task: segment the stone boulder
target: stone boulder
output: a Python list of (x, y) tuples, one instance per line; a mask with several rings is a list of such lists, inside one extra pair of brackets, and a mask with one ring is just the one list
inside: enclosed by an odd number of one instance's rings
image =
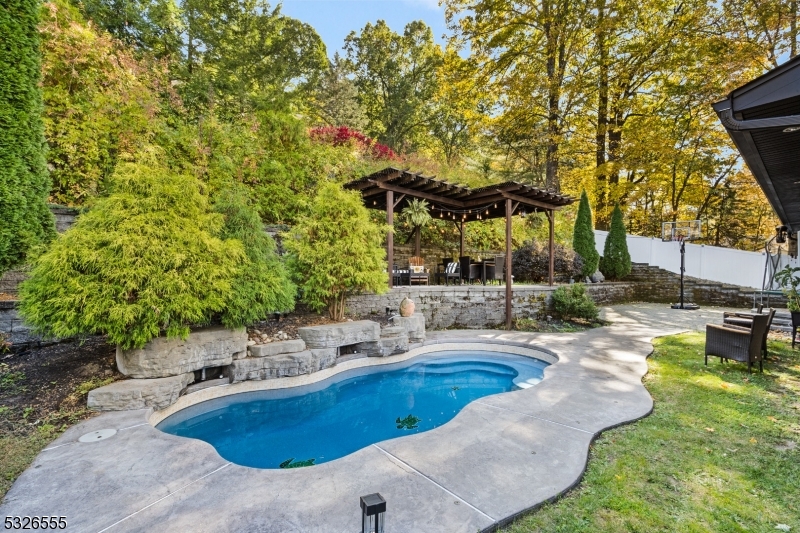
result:
[(248, 356), (253, 357), (267, 357), (281, 354), (302, 352), (302, 351), (306, 350), (306, 343), (301, 339), (295, 339), (297, 340), (292, 340), (277, 342), (273, 342), (261, 345), (256, 345), (248, 347)]
[(336, 362), (336, 349), (316, 349), (293, 353), (275, 355), (267, 357), (249, 357), (233, 361), (229, 368), (229, 374), (231, 383), (249, 380), (259, 380), (295, 376), (312, 373), (331, 366)]
[(247, 334), (244, 328), (233, 330), (221, 327), (210, 327), (192, 331), (186, 341), (179, 338), (170, 339), (159, 337), (148, 342), (143, 348), (126, 350), (117, 347), (116, 358), (118, 369), (125, 375), (136, 378), (155, 378), (176, 376), (204, 368), (230, 365), (234, 358), (242, 357), (247, 349)]
[(599, 269), (589, 278), (592, 283), (600, 283), (605, 281), (605, 277)]
[(364, 342), (374, 342), (380, 340), (380, 327), (378, 323), (366, 320), (299, 328), (298, 332), (308, 348), (320, 349), (325, 348), (334, 348), (352, 345)]
[(90, 409), (101, 411), (115, 411), (141, 409), (149, 407), (158, 410), (163, 409), (175, 403), (184, 389), (195, 380), (193, 371), (176, 376), (152, 379), (132, 379), (115, 382), (93, 390), (89, 392), (87, 404)]
[(421, 313), (416, 313), (409, 317), (404, 317), (396, 316), (392, 317), (392, 323), (394, 326), (403, 327), (407, 334), (409, 342), (415, 343), (424, 342), (425, 338), (425, 316)]

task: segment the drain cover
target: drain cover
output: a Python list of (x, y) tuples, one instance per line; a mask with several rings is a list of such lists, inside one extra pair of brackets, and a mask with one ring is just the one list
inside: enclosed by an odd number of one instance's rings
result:
[(85, 434), (79, 438), (79, 442), (87, 443), (90, 442), (94, 442), (106, 439), (116, 434), (118, 430), (112, 429), (104, 429), (96, 431)]

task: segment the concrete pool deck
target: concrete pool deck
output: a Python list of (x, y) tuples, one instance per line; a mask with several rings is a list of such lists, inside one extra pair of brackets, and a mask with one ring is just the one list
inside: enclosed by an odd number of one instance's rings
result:
[[(722, 323), (722, 308), (681, 311), (657, 304), (633, 304), (606, 308), (602, 312), (612, 325), (578, 333), (549, 334), (467, 330), (430, 332), (426, 344), (459, 342), (522, 345), (554, 352), (560, 360), (545, 370), (545, 379), (533, 388), (482, 398), (466, 406), (453, 420), (434, 430), (378, 443), (337, 460), (311, 467), (289, 470), (260, 470), (232, 464), (219, 456), (210, 444), (163, 433), (148, 423), (150, 410), (104, 413), (72, 427), (47, 447), (13, 485), (0, 507), (1, 516), (66, 516), (69, 532), (139, 531), (353, 533), (360, 531), (359, 496), (379, 491), (387, 501), (387, 533), (473, 532), (491, 529), (575, 486), (584, 472), (590, 443), (602, 430), (646, 416), (652, 409), (652, 399), (642, 383), (654, 337), (703, 328), (706, 322)], [(79, 436), (101, 429), (116, 429), (114, 436), (91, 443), (78, 442)]]

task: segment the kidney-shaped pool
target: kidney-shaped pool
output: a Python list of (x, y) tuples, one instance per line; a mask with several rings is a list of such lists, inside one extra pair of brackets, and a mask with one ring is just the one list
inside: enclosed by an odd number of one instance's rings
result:
[(443, 352), (415, 357), (402, 363), (366, 367), (347, 371), (315, 384), (289, 388), (241, 393), (206, 401), (186, 408), (170, 416), (157, 425), (158, 429), (171, 434), (203, 440), (213, 445), (222, 457), (236, 464), (258, 468), (292, 468), (317, 464), (337, 459), (376, 442), (433, 429), (451, 420), (464, 406), (481, 397), (532, 386), (539, 382), (548, 363), (531, 357), (493, 352), (470, 351), (466, 352)]

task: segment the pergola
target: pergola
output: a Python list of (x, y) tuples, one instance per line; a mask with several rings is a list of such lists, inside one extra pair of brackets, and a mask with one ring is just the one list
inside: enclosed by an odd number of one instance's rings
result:
[[(444, 220), (449, 220), (456, 224), (461, 234), (460, 256), (464, 256), (464, 223), (506, 217), (506, 230), (505, 262), (506, 268), (506, 326), (511, 327), (512, 280), (511, 227), (512, 216), (520, 210), (531, 213), (544, 212), (549, 220), (549, 285), (554, 283), (554, 212), (574, 202), (574, 198), (554, 192), (511, 181), (474, 189), (452, 184), (416, 173), (390, 167), (345, 184), (345, 188), (360, 191), (366, 207), (386, 211), (387, 225), (393, 226), (394, 212), (405, 207), (411, 199), (423, 199), (429, 202), (432, 217)], [(387, 236), (387, 257), (390, 272), (393, 265), (393, 235), (390, 231)], [(393, 283), (393, 276), (389, 274), (389, 288)]]

